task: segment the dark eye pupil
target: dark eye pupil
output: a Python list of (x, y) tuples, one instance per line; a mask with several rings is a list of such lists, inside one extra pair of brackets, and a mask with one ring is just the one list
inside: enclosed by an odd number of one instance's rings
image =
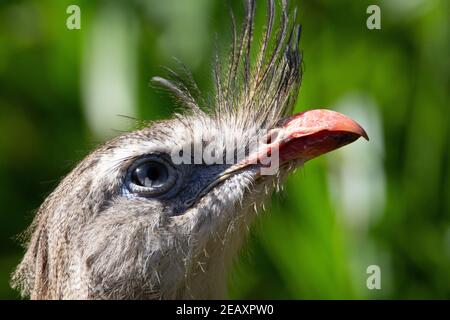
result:
[(147, 174), (147, 177), (151, 180), (158, 180), (159, 176), (160, 178), (160, 173), (158, 169), (155, 167), (149, 167)]
[(137, 185), (145, 187), (159, 187), (163, 185), (167, 181), (168, 177), (168, 173), (167, 169), (164, 164), (157, 162), (149, 162), (141, 165), (136, 168), (132, 174), (132, 182)]

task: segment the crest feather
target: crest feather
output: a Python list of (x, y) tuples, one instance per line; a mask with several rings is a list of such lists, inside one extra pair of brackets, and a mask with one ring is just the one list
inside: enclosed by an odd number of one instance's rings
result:
[[(256, 60), (252, 63), (250, 58), (254, 45), (253, 40), (256, 0), (246, 0), (245, 14), (239, 36), (237, 30), (235, 17), (231, 9), (230, 13), (232, 26), (232, 43), (226, 70), (222, 70), (222, 63), (217, 52), (215, 56), (214, 69), (215, 97), (212, 108), (214, 116), (219, 118), (228, 117), (236, 119), (244, 125), (250, 124), (268, 128), (273, 126), (280, 118), (292, 113), (299, 90), (302, 77), (302, 54), (298, 47), (301, 35), (301, 26), (296, 21), (296, 8), (289, 15), (288, 0), (281, 0), (281, 12), (279, 20), (278, 31), (274, 33), (276, 16), (275, 0), (267, 0), (267, 17), (261, 45), (255, 47), (258, 51)], [(154, 76), (153, 81), (169, 90), (180, 102), (195, 113), (207, 114), (203, 110), (208, 108), (190, 72), (183, 66), (184, 77), (168, 68), (169, 79)]]

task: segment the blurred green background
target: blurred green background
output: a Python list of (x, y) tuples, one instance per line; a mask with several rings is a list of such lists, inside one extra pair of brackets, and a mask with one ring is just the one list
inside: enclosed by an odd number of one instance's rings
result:
[[(284, 193), (274, 197), (270, 211), (254, 228), (250, 240), (230, 278), (230, 298), (356, 299), (403, 298), (450, 298), (450, 197), (449, 20), (449, 0), (411, 0), (359, 1), (305, 0), (298, 3), (303, 31), (301, 46), (304, 50), (305, 73), (296, 110), (326, 107), (346, 113), (365, 127), (371, 139), (369, 143), (362, 140), (309, 163), (287, 181)], [(14, 237), (29, 225), (37, 208), (62, 177), (98, 143), (132, 127), (133, 123), (122, 115), (145, 119), (168, 118), (174, 109), (171, 98), (148, 86), (151, 76), (164, 74), (161, 66), (173, 66), (175, 56), (189, 66), (202, 89), (211, 89), (211, 69), (215, 45), (215, 34), (219, 35), (219, 46), (225, 50), (230, 39), (229, 15), (225, 1), (195, 0), (73, 1), (58, 0), (20, 1), (0, 1), (0, 298), (17, 298), (18, 294), (9, 288), (9, 276), (24, 252)], [(81, 30), (66, 29), (67, 7), (76, 3), (81, 9)], [(367, 30), (367, 6), (377, 4), (381, 9), (381, 30)], [(368, 290), (366, 268), (375, 264), (381, 269), (381, 290)], [(265, 13), (265, 1), (257, 1), (257, 26), (262, 27)], [(236, 15), (242, 16), (242, 1), (232, 1)]]

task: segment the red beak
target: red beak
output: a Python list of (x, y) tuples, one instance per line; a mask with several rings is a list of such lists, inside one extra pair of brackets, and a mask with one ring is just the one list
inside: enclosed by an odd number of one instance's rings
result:
[(265, 147), (247, 158), (246, 162), (258, 161), (264, 163), (263, 158), (268, 155), (273, 154), (274, 149), (277, 148), (279, 155), (279, 163), (282, 164), (292, 160), (301, 160), (306, 161), (351, 143), (361, 137), (369, 140), (367, 133), (361, 126), (351, 119), (337, 112), (324, 109), (318, 109), (316, 110), (311, 110), (296, 114), (282, 120), (278, 124), (271, 132), (271, 139)]
[(300, 158), (306, 161), (336, 149), (353, 142), (362, 136), (367, 140), (369, 140), (368, 136), (364, 129), (357, 123), (351, 119), (337, 112), (324, 109), (317, 109), (296, 114), (281, 121), (279, 124), (284, 132), (284, 136), (280, 142), (279, 148), (280, 163)]

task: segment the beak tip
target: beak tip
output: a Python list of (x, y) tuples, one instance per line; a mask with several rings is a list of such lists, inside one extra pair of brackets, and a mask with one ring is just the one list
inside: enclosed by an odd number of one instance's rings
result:
[(370, 139), (366, 131), (361, 127), (361, 135), (365, 140), (370, 141)]

